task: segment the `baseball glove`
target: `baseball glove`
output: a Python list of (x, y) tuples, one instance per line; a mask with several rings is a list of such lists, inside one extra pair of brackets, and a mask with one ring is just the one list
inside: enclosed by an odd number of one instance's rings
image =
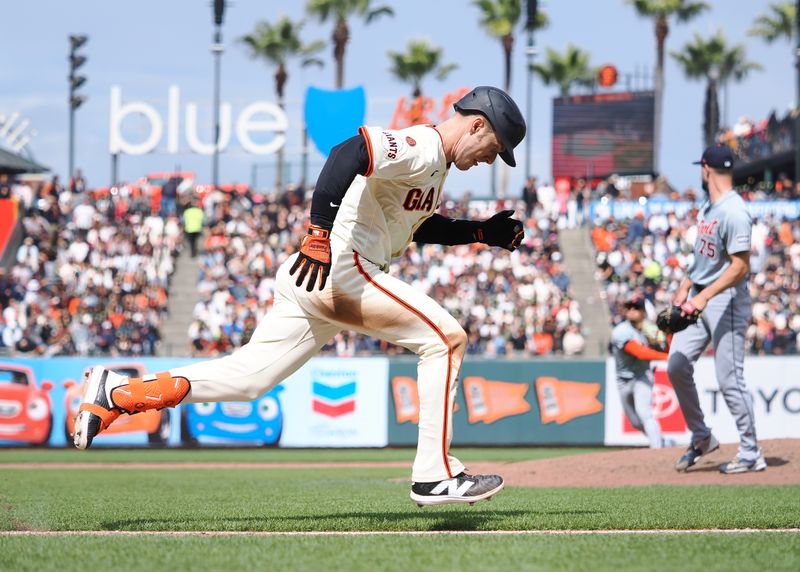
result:
[(701, 315), (701, 311), (696, 309), (691, 303), (687, 302), (680, 306), (674, 305), (658, 314), (656, 321), (657, 327), (667, 335), (679, 332), (696, 323)]

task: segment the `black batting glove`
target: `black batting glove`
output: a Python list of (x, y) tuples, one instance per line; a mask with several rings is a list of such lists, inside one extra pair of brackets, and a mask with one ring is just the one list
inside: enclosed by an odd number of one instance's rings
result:
[(308, 280), (306, 286), (308, 292), (312, 291), (319, 277), (319, 290), (323, 290), (331, 269), (331, 249), (328, 230), (315, 225), (311, 225), (306, 236), (302, 239), (299, 255), (289, 271), (291, 276), (300, 268), (296, 281), (296, 286), (301, 287), (308, 274)]
[(496, 214), (481, 223), (474, 233), (476, 241), (492, 246), (498, 246), (506, 249), (512, 252), (518, 248), (524, 236), (524, 232), (522, 222), (510, 217), (514, 214), (514, 210), (505, 210)]

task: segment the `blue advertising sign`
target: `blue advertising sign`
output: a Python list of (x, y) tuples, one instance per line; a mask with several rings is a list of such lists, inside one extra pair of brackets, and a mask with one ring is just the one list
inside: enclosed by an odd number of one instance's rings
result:
[(324, 90), (312, 86), (307, 89), (304, 110), (306, 125), (309, 136), (317, 148), (323, 155), (328, 156), (332, 148), (346, 139), (356, 135), (359, 127), (363, 125), (366, 113), (366, 96), (363, 86), (346, 90)]

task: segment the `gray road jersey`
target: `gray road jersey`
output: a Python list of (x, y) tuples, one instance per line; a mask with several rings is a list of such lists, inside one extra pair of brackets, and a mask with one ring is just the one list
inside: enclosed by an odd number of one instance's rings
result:
[(752, 223), (744, 201), (737, 192), (731, 191), (714, 204), (709, 201), (703, 204), (698, 213), (697, 236), (694, 248), (694, 262), (688, 272), (689, 279), (695, 284), (707, 286), (721, 276), (730, 264), (731, 254), (750, 251), (751, 243), (751, 229)]
[(618, 379), (640, 379), (646, 377), (649, 373), (649, 361), (641, 360), (626, 352), (623, 349), (627, 342), (634, 340), (643, 345), (647, 345), (647, 341), (643, 333), (635, 328), (629, 321), (625, 320), (617, 325), (612, 331), (611, 340), (616, 366), (616, 371)]

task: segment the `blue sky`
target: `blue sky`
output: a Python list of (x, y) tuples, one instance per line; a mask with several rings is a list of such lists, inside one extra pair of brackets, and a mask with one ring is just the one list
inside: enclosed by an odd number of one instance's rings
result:
[[(84, 68), (88, 81), (80, 90), (90, 98), (76, 113), (76, 165), (82, 167), (91, 187), (106, 185), (110, 180), (109, 109), (111, 85), (121, 86), (124, 102), (143, 100), (155, 107), (166, 121), (168, 87), (179, 85), (183, 107), (189, 99), (199, 105), (200, 140), (209, 141), (213, 62), (209, 49), (213, 33), (211, 0), (28, 0), (21, 2), (2, 0), (3, 32), (0, 36), (0, 113), (20, 112), (37, 132), (30, 145), (36, 159), (65, 177), (67, 169), (68, 115), (67, 111), (68, 35), (83, 33), (91, 38), (82, 51), (90, 58)], [(437, 99), (454, 88), (482, 84), (503, 85), (503, 60), (499, 41), (488, 36), (478, 25), (479, 11), (468, 0), (406, 1), (393, 3), (396, 15), (367, 25), (353, 18), (345, 65), (345, 87), (364, 86), (368, 97), (367, 124), (389, 124), (397, 99), (410, 90), (390, 76), (387, 50), (404, 50), (409, 38), (426, 38), (444, 49), (444, 60), (460, 66), (443, 83), (431, 78), (422, 88)], [(743, 114), (759, 120), (773, 109), (786, 110), (796, 97), (792, 47), (785, 41), (769, 45), (745, 34), (755, 17), (768, 9), (768, 0), (711, 0), (712, 9), (690, 24), (673, 24), (666, 49), (677, 50), (697, 32), (708, 36), (721, 27), (730, 41), (745, 44), (749, 58), (765, 68), (729, 88), (728, 117), (732, 123)], [(654, 67), (655, 45), (652, 22), (638, 18), (623, 0), (551, 0), (540, 3), (551, 19), (550, 27), (537, 33), (536, 47), (562, 50), (568, 42), (592, 52), (592, 65), (612, 63), (623, 73)], [(296, 20), (304, 16), (305, 1), (237, 0), (227, 10), (223, 32), (222, 99), (232, 104), (233, 112), (256, 100), (274, 101), (273, 68), (252, 59), (235, 39), (251, 31), (259, 19), (274, 20), (283, 13)], [(687, 81), (671, 58), (667, 61), (661, 170), (680, 190), (697, 183), (699, 175), (690, 163), (701, 154), (701, 117), (705, 84)], [(287, 95), (290, 126), (286, 150), (295, 173), (299, 162), (301, 104), (307, 86), (333, 89), (335, 68), (330, 47), (325, 47), (323, 69), (290, 65)], [(166, 154), (166, 135), (153, 154), (120, 157), (120, 177), (133, 181), (144, 173), (180, 167), (195, 172), (200, 182), (211, 182), (211, 158), (190, 153)], [(532, 169), (543, 181), (550, 178), (551, 101), (557, 90), (534, 80), (533, 118), (527, 135), (533, 138)], [(246, 154), (235, 143), (220, 158), (221, 180), (250, 182), (255, 167), (259, 185), (271, 182), (269, 159)], [(467, 173), (452, 173), (446, 186), (453, 196), (470, 189), (476, 196), (489, 194), (489, 168), (481, 165)], [(525, 33), (520, 29), (514, 51), (512, 94), (525, 111)], [(302, 34), (307, 41), (330, 38), (333, 23), (309, 20)], [(509, 195), (517, 195), (524, 179), (524, 142), (517, 151), (518, 167), (509, 171)], [(314, 151), (310, 159), (313, 172), (320, 167), (323, 157)], [(128, 127), (144, 132), (134, 118)]]

